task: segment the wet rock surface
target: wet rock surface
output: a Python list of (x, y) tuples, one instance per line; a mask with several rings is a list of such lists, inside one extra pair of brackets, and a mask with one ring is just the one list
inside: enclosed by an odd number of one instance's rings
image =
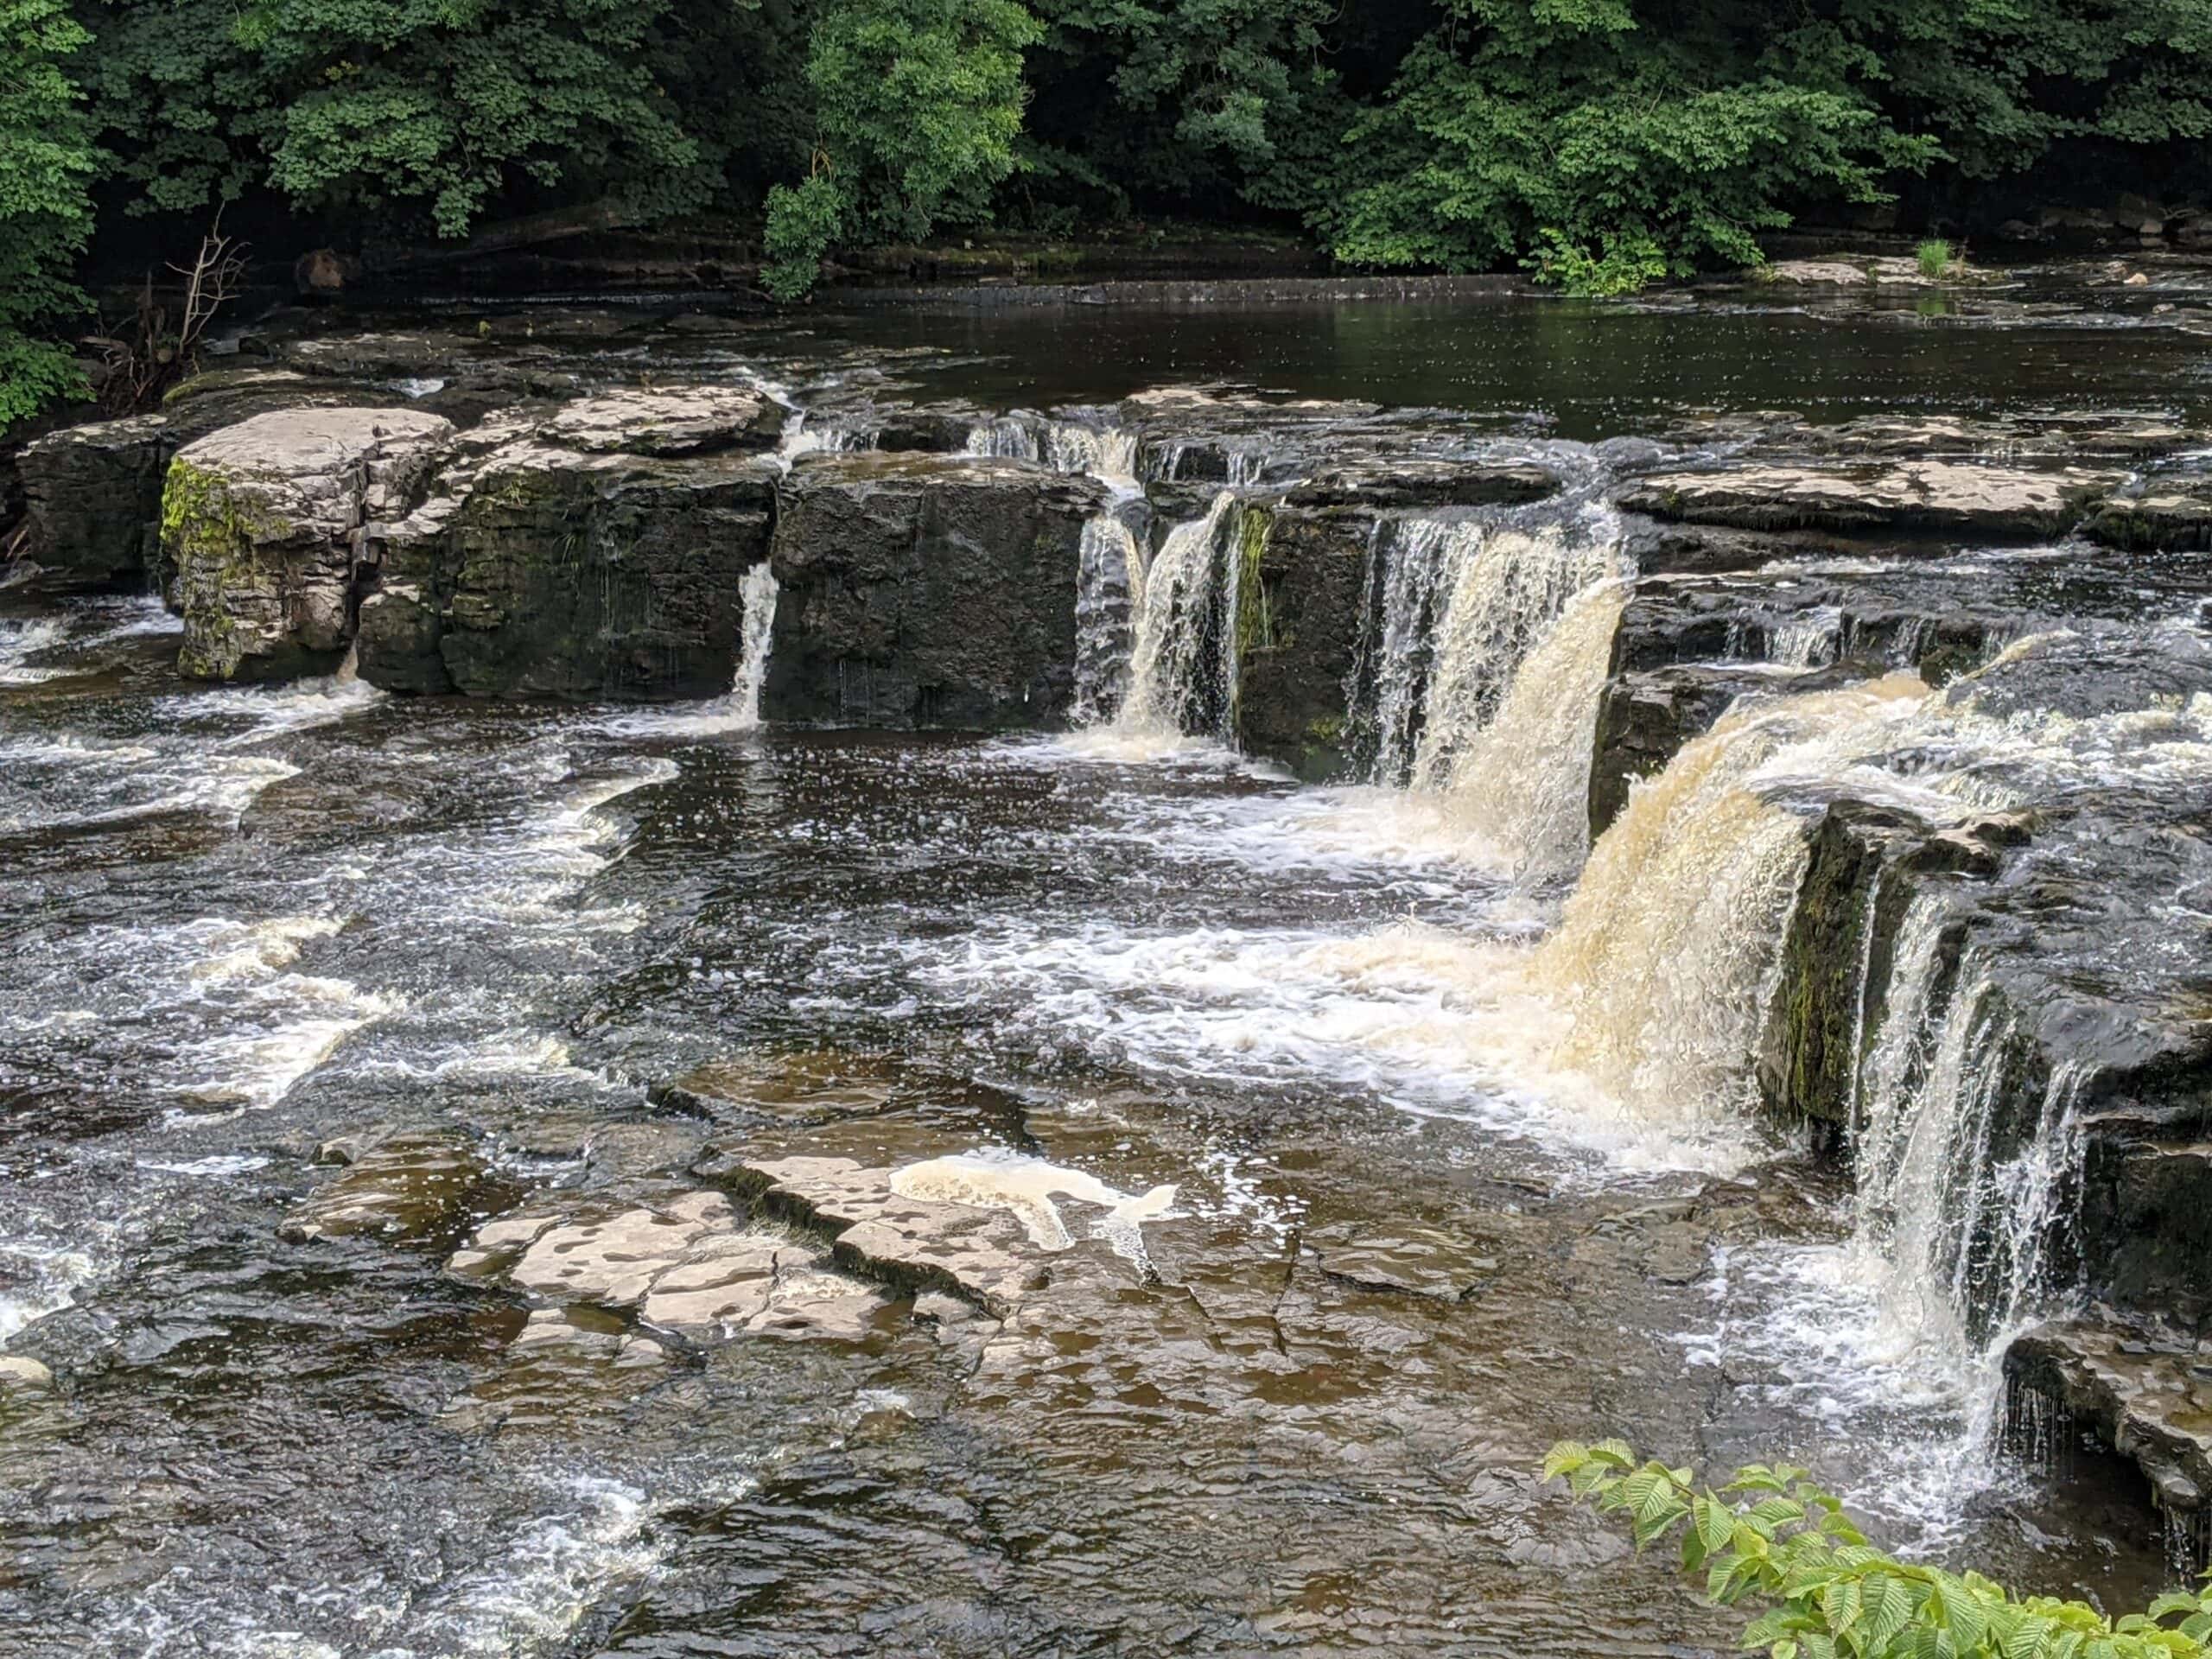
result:
[(223, 680), (286, 675), (335, 664), (351, 640), (358, 530), (370, 520), (400, 517), (423, 483), (452, 427), (441, 417), (416, 411), (332, 409), (257, 416), (186, 445), (169, 463), (162, 505), (162, 557), (172, 566), (185, 632), (179, 669), (190, 677)]
[(496, 1208), (511, 1194), (462, 1137), (448, 1134), (399, 1134), (381, 1139), (343, 1159), (344, 1170), (321, 1185), (282, 1227), (285, 1237), (296, 1240), (365, 1236), (388, 1240), (437, 1242), (465, 1228), (474, 1216)]
[(888, 728), (1050, 726), (1063, 721), (1073, 695), (1076, 582), (1083, 526), (1107, 499), (1099, 484), (1021, 461), (987, 458), (866, 454), (803, 458), (783, 485), (771, 562), (782, 588), (761, 709), (767, 718)]

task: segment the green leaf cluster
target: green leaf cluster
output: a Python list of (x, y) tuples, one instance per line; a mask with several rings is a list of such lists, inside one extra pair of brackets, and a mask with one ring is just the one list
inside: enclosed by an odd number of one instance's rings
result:
[(2212, 1591), (2162, 1595), (2146, 1611), (2111, 1619), (2083, 1602), (2037, 1596), (2019, 1597), (1977, 1573), (1957, 1573), (1899, 1560), (1872, 1547), (1838, 1501), (1792, 1465), (1747, 1465), (1719, 1489), (1694, 1484), (1690, 1471), (1638, 1459), (1624, 1441), (1561, 1442), (1552, 1448), (1542, 1466), (1545, 1478), (1564, 1479), (1576, 1497), (1627, 1520), (1639, 1551), (1655, 1546), (1679, 1529), (1681, 1563), (1717, 1605), (1761, 1609), (1741, 1636), (1741, 1647), (1780, 1659), (2196, 1659), (2212, 1634)]
[(0, 0), (0, 429), (33, 413), (49, 399), (84, 395), (84, 380), (67, 353), (44, 335), (86, 308), (85, 298), (72, 279), (73, 266), (90, 236), (92, 220), (88, 191), (99, 162), (79, 90), (67, 73), (67, 64), (90, 41), (61, 0)]
[(1013, 170), (1026, 93), (1021, 53), (1040, 37), (1037, 22), (1017, 0), (833, 0), (812, 25), (805, 77), (814, 93), (817, 144), (813, 172), (798, 187), (776, 186), (768, 195), (766, 281), (778, 297), (792, 297), (810, 285), (821, 255), (840, 239), (917, 241), (939, 225), (976, 224), (989, 218), (992, 187)]

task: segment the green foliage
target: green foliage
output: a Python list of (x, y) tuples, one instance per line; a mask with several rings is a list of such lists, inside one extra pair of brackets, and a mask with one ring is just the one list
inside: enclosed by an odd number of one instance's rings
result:
[(1639, 1551), (1658, 1543), (1680, 1527), (1682, 1571), (1701, 1580), (1713, 1602), (1762, 1609), (1740, 1637), (1745, 1650), (1765, 1649), (1772, 1659), (2196, 1659), (2212, 1636), (2212, 1591), (2162, 1595), (2146, 1612), (2110, 1619), (2084, 1603), (2045, 1597), (2018, 1597), (1986, 1578), (1900, 1560), (1872, 1548), (1838, 1501), (1789, 1465), (1745, 1467), (1719, 1490), (1694, 1485), (1690, 1471), (1638, 1461), (1627, 1444), (1610, 1440), (1595, 1446), (1561, 1441), (1548, 1455), (1542, 1471), (1601, 1511), (1625, 1516)]
[(590, 204), (600, 224), (713, 211), (764, 224), (766, 286), (785, 298), (810, 287), (825, 254), (990, 223), (1051, 235), (1155, 213), (1314, 235), (1348, 264), (1466, 270), (1523, 264), (1573, 293), (1625, 294), (1662, 274), (1757, 263), (1760, 239), (1799, 218), (1903, 198), (1907, 218), (2016, 211), (2053, 198), (2107, 207), (2123, 189), (2178, 204), (2212, 194), (2212, 0), (1829, 0), (1782, 10), (1741, 0), (0, 0), (0, 413), (75, 384), (53, 335), (82, 300), (70, 285), (105, 171), (104, 211), (205, 219), (211, 206), (263, 194), (315, 221), (299, 244), (463, 236), (489, 219)]
[(1933, 140), (1897, 132), (1864, 88), (1835, 73), (1796, 79), (1769, 59), (1757, 17), (1719, 4), (1694, 9), (1693, 26), (1647, 35), (1630, 0), (1451, 0), (1451, 20), (1409, 52), (1388, 99), (1357, 120), (1348, 135), (1351, 187), (1334, 226), (1338, 257), (1354, 263), (1482, 269), (1533, 245), (1540, 227), (1554, 227), (1572, 244), (1641, 238), (1658, 245), (1672, 264), (1757, 264), (1758, 232), (1788, 226), (1793, 206), (1821, 200), (1866, 204), (1887, 200), (1886, 178), (1922, 169), (1938, 154)]
[(1916, 251), (1916, 257), (1920, 274), (1931, 280), (1940, 280), (1950, 273), (1955, 255), (1951, 244), (1947, 240), (1936, 238), (1920, 242)]
[(24, 418), (54, 398), (84, 395), (84, 379), (66, 352), (37, 335), (86, 308), (85, 298), (71, 280), (71, 268), (89, 237), (92, 222), (88, 191), (97, 161), (78, 89), (65, 67), (90, 41), (87, 34), (70, 16), (63, 0), (0, 0), (0, 430)]
[[(353, 215), (381, 227), (462, 236), (496, 201), (614, 200), (646, 213), (674, 213), (704, 204), (717, 186), (721, 148), (696, 138), (685, 111), (669, 96), (667, 82), (683, 73), (669, 0), (110, 0), (88, 70), (89, 89), (137, 212), (193, 212), (265, 186), (308, 211)], [(725, 45), (751, 17), (741, 0), (708, 42)], [(701, 92), (692, 109), (707, 117), (727, 107), (728, 84)]]
[(1665, 251), (1647, 236), (1609, 232), (1604, 238), (1600, 251), (1594, 255), (1554, 226), (1540, 231), (1537, 251), (1526, 264), (1535, 270), (1538, 281), (1576, 296), (1615, 297), (1637, 293), (1669, 273)]
[(763, 283), (773, 297), (785, 302), (801, 297), (813, 287), (823, 256), (837, 239), (847, 207), (843, 196), (831, 175), (821, 171), (795, 188), (779, 184), (769, 191), (764, 246), (768, 259), (763, 270)]
[(793, 298), (811, 285), (821, 254), (848, 234), (878, 240), (919, 240), (938, 225), (980, 223), (989, 216), (990, 188), (1013, 171), (1026, 94), (1020, 52), (1039, 37), (1039, 27), (1018, 0), (830, 0), (813, 24), (804, 74), (815, 97), (816, 162), (804, 184), (772, 188), (768, 200), (766, 284), (779, 298)]

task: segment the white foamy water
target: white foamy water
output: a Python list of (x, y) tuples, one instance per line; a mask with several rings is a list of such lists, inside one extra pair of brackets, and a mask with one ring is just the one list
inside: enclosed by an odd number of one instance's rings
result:
[(435, 1592), (433, 1600), (408, 1621), (407, 1644), (387, 1651), (426, 1659), (497, 1659), (557, 1651), (587, 1612), (605, 1603), (623, 1586), (639, 1585), (658, 1567), (668, 1544), (648, 1535), (655, 1512), (644, 1491), (621, 1481), (583, 1476), (572, 1484), (573, 1509), (527, 1523), (512, 1536), (498, 1556)]
[(1094, 1229), (1120, 1255), (1140, 1264), (1145, 1261), (1141, 1224), (1167, 1214), (1179, 1190), (1172, 1184), (1157, 1186), (1139, 1196), (1122, 1193), (1085, 1172), (1052, 1164), (1042, 1159), (988, 1148), (906, 1165), (893, 1172), (889, 1184), (893, 1193), (918, 1200), (1006, 1210), (1020, 1219), (1033, 1244), (1052, 1253), (1069, 1249), (1074, 1242), (1055, 1197), (1064, 1197), (1105, 1210)]
[(63, 644), (68, 630), (63, 619), (49, 617), (19, 619), (0, 617), (0, 687), (37, 684), (71, 671), (63, 667), (32, 665), (29, 659), (54, 651)]

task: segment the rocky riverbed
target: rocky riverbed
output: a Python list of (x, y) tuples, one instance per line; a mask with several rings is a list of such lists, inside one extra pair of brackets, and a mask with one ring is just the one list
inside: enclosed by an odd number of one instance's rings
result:
[(1731, 1626), (1532, 1478), (1551, 1438), (1617, 1432), (1679, 1460), (1810, 1462), (1903, 1546), (2123, 1606), (2196, 1555), (2211, 1450), (2193, 1402), (2212, 1041), (2212, 405), (2186, 372), (2212, 283), (2178, 261), (2134, 287), (2054, 269), (1945, 301), (1772, 290), (1624, 311), (1465, 299), (1264, 309), (882, 309), (791, 326), (663, 307), (268, 320), (152, 417), (57, 432), (14, 458), (31, 533), (0, 594), (0, 1439), (10, 1472), (0, 1650), (289, 1654), (1567, 1650), (1596, 1618), (1624, 1652), (1726, 1649)]

